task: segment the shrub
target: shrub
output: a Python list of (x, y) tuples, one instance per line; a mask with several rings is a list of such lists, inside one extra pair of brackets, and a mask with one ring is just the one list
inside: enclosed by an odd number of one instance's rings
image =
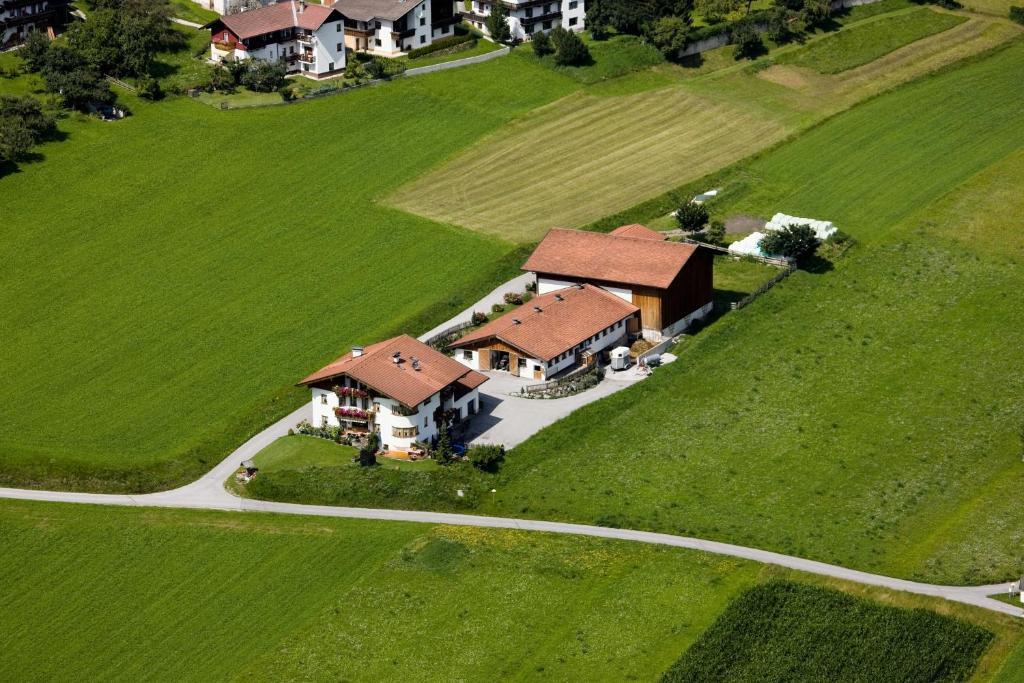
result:
[(721, 221), (716, 220), (711, 222), (700, 232), (693, 235), (694, 238), (710, 244), (720, 245), (724, 243), (726, 232), (726, 225)]
[(504, 461), (505, 455), (505, 448), (501, 445), (478, 445), (470, 448), (467, 455), (469, 460), (473, 466), (483, 471), (493, 472), (499, 467), (500, 463)]
[(681, 229), (687, 232), (696, 232), (701, 230), (707, 223), (709, 219), (709, 214), (707, 208), (702, 204), (698, 204), (691, 201), (686, 201), (678, 207), (675, 216), (677, 223)]
[(50, 47), (50, 42), (46, 35), (36, 29), (30, 32), (18, 54), (23, 61), (27, 70), (31, 72), (37, 72), (41, 71), (47, 61)]
[(541, 31), (535, 33), (532, 37), (532, 47), (534, 54), (538, 57), (543, 57), (550, 54), (554, 51), (550, 38), (545, 32)]
[(494, 303), (491, 308), (492, 313), (500, 313), (504, 312), (505, 308), (503, 304)]
[(555, 49), (555, 63), (560, 66), (578, 66), (586, 64), (592, 61), (588, 48), (579, 35), (559, 26), (551, 31), (550, 40)]
[(437, 440), (432, 450), (431, 455), (435, 461), (442, 465), (446, 465), (451, 463), (454, 457), (454, 451), (449, 432), (446, 425), (442, 424), (439, 430)]
[(231, 71), (222, 64), (215, 64), (210, 67), (209, 76), (209, 86), (212, 90), (219, 91), (230, 91), (234, 89), (236, 81)]
[(407, 55), (409, 59), (414, 59), (437, 52), (455, 47), (470, 42), (475, 42), (475, 37), (470, 34), (465, 34), (447, 37), (437, 40), (431, 44), (423, 47), (410, 50)]
[(471, 318), (471, 323), (474, 325), (481, 325), (487, 322), (488, 318), (487, 314), (477, 311), (473, 311)]
[(518, 306), (524, 303), (523, 295), (517, 292), (509, 292), (504, 295), (504, 300), (506, 304)]
[(668, 16), (657, 20), (650, 28), (648, 37), (653, 45), (660, 50), (665, 57), (670, 59), (676, 57), (686, 44), (689, 27), (687, 23), (683, 18), (676, 16)]
[(367, 438), (366, 444), (359, 450), (358, 459), (360, 466), (365, 467), (370, 467), (377, 464), (376, 455), (380, 445), (379, 436), (372, 431)]
[(373, 79), (388, 79), (400, 75), (405, 72), (407, 65), (407, 60), (400, 58), (390, 58), (375, 56), (366, 64), (366, 71)]
[(1013, 21), (1020, 24), (1024, 25), (1024, 6), (1011, 6), (1009, 9), (1009, 18)]
[(274, 92), (284, 85), (287, 72), (285, 63), (281, 61), (272, 62), (265, 60), (248, 60), (248, 67), (241, 77), (241, 84), (250, 90), (256, 92)]
[(767, 254), (780, 255), (800, 260), (805, 259), (815, 252), (820, 243), (813, 229), (807, 225), (787, 225), (782, 230), (769, 231), (759, 244), (760, 248)]
[(161, 99), (164, 95), (162, 89), (158, 80), (148, 75), (144, 75), (138, 79), (137, 86), (138, 93), (140, 97), (153, 101)]
[(535, 293), (537, 290), (537, 283), (535, 280), (531, 280), (525, 285), (525, 290), (529, 293)]

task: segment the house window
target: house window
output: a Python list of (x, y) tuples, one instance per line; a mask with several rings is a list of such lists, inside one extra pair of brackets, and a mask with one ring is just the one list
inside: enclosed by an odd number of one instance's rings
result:
[(379, 47), (382, 45), (381, 39), (379, 38), (375, 38), (375, 42), (374, 40), (376, 46)]
[(421, 26), (425, 26), (425, 17), (420, 17), (419, 21), (419, 25)]
[[(328, 66), (328, 71), (334, 71), (335, 64), (334, 62), (330, 62)], [(365, 404), (365, 399), (363, 399), (363, 400)]]
[(375, 24), (375, 28), (378, 30), (382, 28), (381, 22), (380, 21), (376, 21)]
[(341, 52), (343, 48), (342, 47), (342, 43), (341, 45), (340, 43), (336, 45), (336, 50), (337, 52)]
[(424, 416), (423, 425), (425, 429), (428, 425), (428, 417), (426, 416)]
[(418, 434), (418, 428), (414, 426), (412, 427), (392, 427), (392, 436), (398, 438), (415, 438)]
[(421, 35), (419, 38), (419, 40), (420, 44), (424, 44), (426, 41), (426, 37), (425, 35)]
[(340, 22), (336, 24), (336, 32), (341, 32), (342, 30), (342, 23)]
[(533, 9), (532, 7), (528, 7), (525, 11), (525, 17), (528, 18), (532, 18), (533, 16)]
[(229, 39), (228, 36), (229, 35), (227, 31), (226, 30), (223, 34), (222, 41), (223, 42), (227, 43)]
[(329, 425), (328, 418), (327, 416), (322, 416), (321, 419), (321, 427), (326, 429)]
[(572, 26), (576, 26), (578, 23), (578, 18), (576, 17), (571, 17), (569, 20), (569, 25)]
[(571, 0), (569, 3), (569, 9), (572, 10), (577, 9), (578, 5), (578, 0)]
[(548, 30), (552, 28), (552, 23), (549, 19), (549, 21), (544, 21), (542, 25), (544, 30)]
[(473, 356), (473, 352), (470, 350), (464, 350), (463, 353), (463, 359), (466, 360), (472, 360)]
[(324, 395), (321, 395), (321, 402), (324, 406), (328, 404), (328, 399), (326, 394), (322, 394)]

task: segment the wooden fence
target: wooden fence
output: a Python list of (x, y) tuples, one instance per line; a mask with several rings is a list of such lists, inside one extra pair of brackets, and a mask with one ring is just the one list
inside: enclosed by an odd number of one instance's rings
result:
[(752, 293), (740, 300), (730, 303), (731, 310), (737, 310), (742, 308), (749, 304), (761, 295), (768, 291), (795, 271), (795, 267), (789, 267), (778, 273)]
[(597, 373), (599, 369), (599, 365), (596, 363), (590, 365), (586, 365), (571, 371), (565, 375), (556, 379), (542, 383), (523, 387), (522, 393), (528, 395), (547, 392), (562, 387), (580, 379), (592, 373)]
[(793, 269), (793, 262), (785, 258), (776, 258), (742, 254), (735, 254), (729, 251), (727, 247), (701, 242), (684, 236), (683, 241), (689, 243), (701, 246), (710, 250), (737, 258), (744, 259), (748, 259), (774, 266), (790, 269)]

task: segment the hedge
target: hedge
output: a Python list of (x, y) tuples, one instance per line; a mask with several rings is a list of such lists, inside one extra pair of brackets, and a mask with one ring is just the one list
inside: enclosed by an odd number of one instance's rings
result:
[(1014, 21), (1023, 25), (1024, 25), (1024, 7), (1020, 6), (1011, 6), (1009, 9), (1009, 18)]
[(477, 39), (471, 34), (464, 34), (443, 38), (436, 41), (429, 45), (408, 51), (408, 58), (413, 59), (457, 46), (470, 41), (474, 41)]

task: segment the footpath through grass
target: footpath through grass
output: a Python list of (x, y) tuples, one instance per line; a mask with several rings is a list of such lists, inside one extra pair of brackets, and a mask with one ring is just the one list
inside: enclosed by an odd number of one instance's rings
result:
[(927, 8), (919, 8), (910, 11), (853, 26), (811, 43), (802, 49), (786, 53), (778, 59), (779, 63), (790, 64), (809, 68), (821, 73), (834, 74), (871, 62), (903, 46), (931, 35), (947, 30), (967, 21), (966, 17), (937, 12)]
[(785, 582), (773, 582), (751, 588), (736, 598), (719, 618), (662, 678), (665, 683), (716, 681), (746, 682), (787, 681), (901, 681), (927, 683), (950, 683), (969, 680), (978, 659), (994, 637), (992, 633), (972, 624), (924, 610), (907, 610), (879, 604), (823, 588)]
[[(305, 398), (293, 382), (357, 343), (429, 328), (517, 270), (522, 257), (508, 244), (377, 205), (374, 199), (512, 118), (574, 89), (571, 80), (547, 70), (504, 59), (288, 107), (222, 113), (185, 99), (131, 103), (135, 116), (115, 123), (73, 119), (61, 123), (69, 139), (39, 148), (45, 158), (1, 179), (0, 257), (8, 265), (0, 273), (0, 327), (10, 330), (0, 354), (5, 419), (0, 427), (0, 484), (135, 491), (167, 487), (196, 478), (249, 435)], [(438, 270), (438, 253), (452, 266)]]

